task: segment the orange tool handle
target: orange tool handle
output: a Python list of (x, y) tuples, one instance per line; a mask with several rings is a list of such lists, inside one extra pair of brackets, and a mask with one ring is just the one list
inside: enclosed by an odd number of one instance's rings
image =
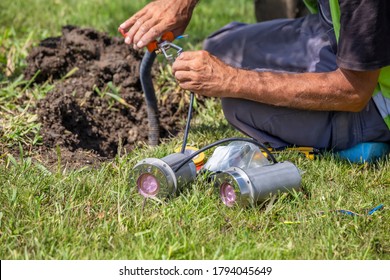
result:
[(174, 41), (175, 38), (173, 32), (170, 31), (165, 33), (161, 36), (161, 41), (167, 41), (171, 42)]
[(128, 35), (127, 34), (124, 30), (125, 29), (119, 28), (118, 29), (118, 30), (122, 35), (124, 38)]
[(147, 45), (147, 48), (150, 53), (158, 49), (158, 44), (157, 40), (155, 40), (151, 42)]
[[(175, 39), (173, 33), (171, 31), (164, 33), (161, 37), (160, 42), (163, 41), (168, 41), (172, 42)], [(157, 50), (159, 41), (155, 40), (151, 42), (147, 45), (147, 48), (149, 52), (153, 52), (153, 51)]]
[[(165, 33), (161, 36), (161, 40), (160, 41), (168, 41), (172, 42), (175, 39), (173, 33), (170, 31)], [(147, 48), (149, 52), (153, 52), (153, 51), (157, 50), (159, 41), (156, 40), (155, 40), (151, 42), (147, 45)], [(121, 36), (126, 37), (127, 35), (127, 33), (121, 28), (118, 29), (118, 31), (123, 35)]]

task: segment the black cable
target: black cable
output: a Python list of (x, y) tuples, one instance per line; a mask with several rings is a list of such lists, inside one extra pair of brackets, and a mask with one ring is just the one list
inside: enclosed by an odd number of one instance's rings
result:
[(140, 80), (146, 104), (147, 114), (149, 127), (148, 136), (148, 141), (149, 145), (153, 146), (157, 146), (159, 142), (160, 131), (159, 114), (156, 95), (154, 89), (153, 82), (151, 74), (151, 70), (156, 56), (156, 52), (150, 52), (146, 51), (141, 62), (140, 67)]
[(184, 154), (187, 143), (190, 126), (190, 124), (192, 116), (193, 107), (194, 97), (194, 93), (192, 92), (190, 92), (190, 102), (189, 107), (186, 124), (183, 140), (182, 148), (181, 149), (181, 153), (183, 153)]
[(189, 156), (180, 164), (178, 165), (174, 171), (175, 173), (179, 170), (186, 164), (194, 158), (203, 152), (209, 149), (224, 143), (228, 142), (239, 141), (243, 141), (251, 143), (261, 148), (267, 154), (274, 164), (278, 163), (276, 159), (273, 155), (263, 144), (253, 139), (249, 138), (246, 138), (234, 137), (232, 138), (227, 138), (220, 140), (219, 140), (200, 149)]

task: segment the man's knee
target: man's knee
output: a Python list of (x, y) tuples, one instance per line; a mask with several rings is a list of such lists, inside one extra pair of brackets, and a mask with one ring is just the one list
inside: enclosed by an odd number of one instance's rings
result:
[(207, 38), (206, 38), (203, 43), (203, 49), (207, 51), (212, 54), (214, 54), (214, 50), (217, 48), (215, 47), (216, 43), (215, 40), (214, 40)]
[(245, 24), (234, 22), (232, 22), (209, 36), (210, 37), (206, 38), (203, 44), (203, 49), (207, 51), (229, 65), (236, 67), (241, 67), (242, 55), (243, 52), (242, 47), (242, 40), (244, 40), (244, 36), (242, 36), (242, 33), (237, 33), (237, 30)]
[(212, 37), (210, 37), (206, 39), (205, 40), (203, 43), (203, 49), (207, 51), (211, 54), (221, 59), (223, 59), (224, 53), (223, 55), (223, 50), (220, 46), (220, 44), (221, 42)]
[(221, 45), (225, 45), (227, 49), (228, 47), (229, 41), (233, 42), (234, 35), (232, 35), (233, 31), (242, 24), (240, 24), (233, 22), (226, 25), (212, 34), (208, 36), (205, 40), (203, 44), (203, 48), (211, 53), (213, 53), (221, 49)]

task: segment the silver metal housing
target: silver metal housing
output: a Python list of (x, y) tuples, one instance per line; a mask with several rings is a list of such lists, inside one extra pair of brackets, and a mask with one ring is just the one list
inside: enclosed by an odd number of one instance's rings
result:
[(196, 174), (196, 168), (194, 162), (191, 160), (181, 168), (175, 173), (174, 171), (175, 167), (188, 158), (187, 156), (181, 153), (175, 153), (165, 157), (161, 159), (153, 158), (147, 158), (139, 162), (134, 166), (133, 170), (133, 174), (138, 180), (142, 174), (149, 174), (155, 177), (159, 183), (160, 189), (153, 197), (161, 198), (165, 198), (174, 194), (181, 188), (186, 185), (195, 180)]
[(299, 170), (293, 163), (286, 161), (278, 163), (244, 170), (237, 167), (233, 167), (223, 172), (216, 175), (216, 187), (219, 189), (226, 182), (230, 184), (235, 190), (238, 205), (243, 206), (252, 205), (266, 200), (272, 195), (293, 190), (294, 188), (296, 190), (300, 188), (301, 180), (301, 175)]

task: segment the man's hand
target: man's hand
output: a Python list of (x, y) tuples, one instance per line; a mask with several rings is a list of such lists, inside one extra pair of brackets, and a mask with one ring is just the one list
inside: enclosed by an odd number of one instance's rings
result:
[(138, 49), (144, 47), (149, 43), (159, 37), (166, 32), (172, 31), (175, 37), (182, 35), (191, 18), (193, 10), (198, 0), (157, 0), (151, 2), (142, 9), (120, 25), (118, 28), (124, 30), (127, 34), (125, 41), (126, 44), (133, 44), (134, 48)]
[(234, 92), (232, 85), (235, 85), (234, 79), (237, 77), (236, 73), (238, 69), (236, 69), (224, 63), (216, 57), (205, 51), (194, 51), (190, 52), (183, 52), (175, 61), (172, 67), (173, 72), (181, 88), (195, 92), (206, 96), (219, 97), (227, 97), (229, 93)]

